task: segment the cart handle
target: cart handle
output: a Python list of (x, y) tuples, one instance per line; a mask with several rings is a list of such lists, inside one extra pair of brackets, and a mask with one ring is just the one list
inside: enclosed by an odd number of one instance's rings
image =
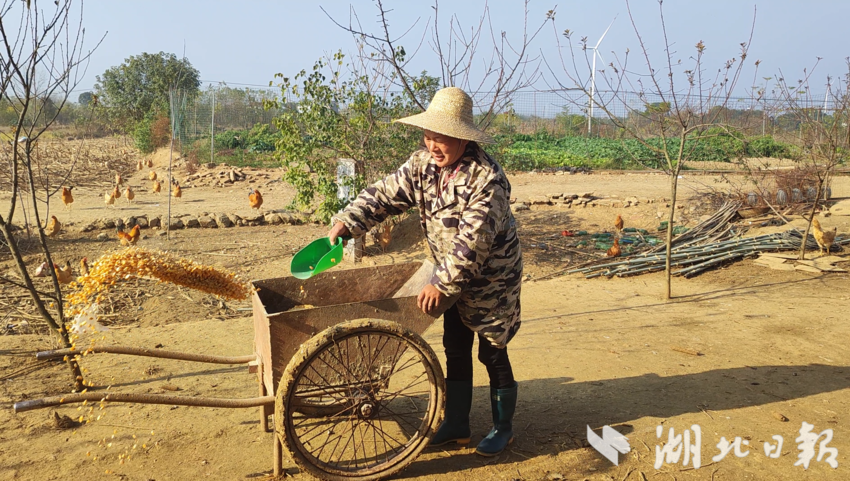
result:
[(211, 355), (186, 353), (175, 351), (163, 351), (158, 349), (140, 348), (121, 346), (95, 346), (84, 349), (62, 349), (50, 351), (44, 351), (36, 353), (36, 359), (43, 360), (72, 356), (86, 352), (91, 353), (108, 353), (134, 355), (158, 358), (174, 359), (219, 364), (244, 364), (256, 361), (257, 357), (256, 354), (242, 356), (217, 356)]
[(87, 392), (85, 393), (76, 393), (18, 402), (13, 407), (16, 413), (54, 406), (81, 402), (85, 401), (94, 402), (120, 402), (174, 405), (222, 408), (245, 408), (269, 405), (275, 405), (275, 396), (266, 396), (240, 399), (228, 398), (195, 397), (155, 394), (117, 393), (107, 393)]

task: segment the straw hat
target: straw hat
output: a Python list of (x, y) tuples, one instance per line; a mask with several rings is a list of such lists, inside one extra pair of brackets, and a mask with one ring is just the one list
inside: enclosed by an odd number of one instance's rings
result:
[(478, 128), (473, 119), (472, 108), (473, 104), (470, 96), (461, 89), (456, 87), (448, 87), (437, 91), (425, 112), (395, 120), (397, 122), (421, 128), (459, 139), (473, 141), (481, 143), (495, 143), (494, 139)]

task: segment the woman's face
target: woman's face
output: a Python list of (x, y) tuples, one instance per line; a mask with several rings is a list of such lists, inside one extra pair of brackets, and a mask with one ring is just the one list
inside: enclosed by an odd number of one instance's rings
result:
[(426, 147), (431, 154), (436, 164), (441, 168), (453, 165), (462, 156), (469, 141), (454, 138), (428, 130), (424, 130), (424, 142)]

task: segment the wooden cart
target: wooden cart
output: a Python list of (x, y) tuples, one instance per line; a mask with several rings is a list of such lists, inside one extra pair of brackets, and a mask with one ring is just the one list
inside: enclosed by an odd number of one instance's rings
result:
[[(83, 401), (138, 402), (174, 405), (221, 407), (260, 407), (263, 430), (274, 430), (274, 474), (281, 474), (283, 449), (300, 468), (325, 480), (379, 480), (406, 467), (426, 446), (440, 422), (446, 384), (437, 357), (420, 335), (453, 303), (453, 299), (426, 315), (416, 307), (416, 296), (430, 280), (435, 267), (427, 261), (327, 272), (303, 281), (290, 276), (253, 282), (254, 355), (225, 357), (110, 346), (92, 348), (92, 352), (106, 352), (229, 364), (249, 363), (259, 378), (259, 397), (243, 399), (229, 399), (117, 393), (88, 392), (20, 402), (14, 406), (16, 412)], [(74, 352), (63, 350), (38, 353), (38, 359), (62, 357)]]

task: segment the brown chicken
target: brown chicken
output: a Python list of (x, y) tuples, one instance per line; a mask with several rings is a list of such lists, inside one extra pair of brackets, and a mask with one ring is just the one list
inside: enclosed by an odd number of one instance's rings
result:
[(109, 206), (114, 206), (115, 200), (114, 194), (112, 193), (108, 193), (104, 194), (104, 201), (108, 209)]
[(145, 163), (145, 165), (149, 168), (153, 167), (153, 163), (152, 159), (147, 159)]
[(124, 232), (121, 228), (117, 228), (117, 235), (119, 239), (121, 245), (126, 246), (135, 245), (140, 237), (140, 227), (137, 225), (131, 229), (129, 233)]
[(144, 164), (142, 160), (140, 158), (137, 163), (137, 170), (140, 171), (144, 169)]
[(70, 210), (71, 209), (71, 205), (74, 201), (74, 199), (71, 190), (72, 192), (73, 187), (67, 187), (67, 188), (63, 186), (62, 191), (61, 197), (64, 205)]
[(618, 233), (622, 232), (622, 230), (624, 226), (624, 222), (620, 214), (618, 214), (615, 220), (615, 221), (614, 225)]
[(66, 264), (64, 268), (59, 268), (56, 272), (57, 278), (60, 283), (65, 284), (70, 283), (73, 279), (73, 275), (71, 265), (69, 261), (66, 261)]
[(392, 225), (388, 222), (379, 227), (378, 233), (376, 234), (375, 238), (377, 242), (381, 247), (383, 252), (385, 252), (391, 242), (392, 238), (391, 233)]
[(613, 244), (607, 251), (606, 255), (609, 257), (619, 257), (621, 254), (621, 249), (619, 245), (619, 241), (618, 239), (614, 239), (614, 243)]
[(149, 172), (149, 180), (153, 181), (157, 180), (157, 173), (153, 170)]
[(135, 196), (134, 192), (129, 185), (126, 188), (125, 192), (125, 196), (129, 205), (134, 198)]
[(249, 203), (252, 209), (259, 209), (263, 203), (263, 198), (260, 192), (256, 189), (249, 189)]
[(81, 276), (85, 276), (88, 275), (89, 271), (89, 266), (87, 261), (87, 257), (83, 257), (80, 262), (80, 270)]
[(122, 176), (118, 173), (116, 173), (115, 176), (115, 180), (116, 186), (120, 186), (123, 182), (123, 180)]
[(155, 193), (159, 194), (161, 191), (161, 184), (158, 180), (154, 180), (152, 191)]
[(51, 218), (47, 225), (45, 229), (45, 234), (49, 237), (53, 237), (57, 235), (61, 231), (62, 225), (55, 216), (51, 216)]
[(177, 181), (173, 181), (172, 196), (175, 198), (181, 198), (182, 196), (182, 190)]
[(116, 200), (120, 198), (121, 196), (121, 192), (119, 188), (119, 185), (116, 185), (113, 190), (112, 193), (112, 195)]
[(812, 225), (813, 229), (813, 234), (819, 247), (819, 252), (822, 254), (828, 254), (835, 239), (837, 232), (837, 227), (833, 227), (832, 231), (824, 231), (817, 219), (813, 219)]

